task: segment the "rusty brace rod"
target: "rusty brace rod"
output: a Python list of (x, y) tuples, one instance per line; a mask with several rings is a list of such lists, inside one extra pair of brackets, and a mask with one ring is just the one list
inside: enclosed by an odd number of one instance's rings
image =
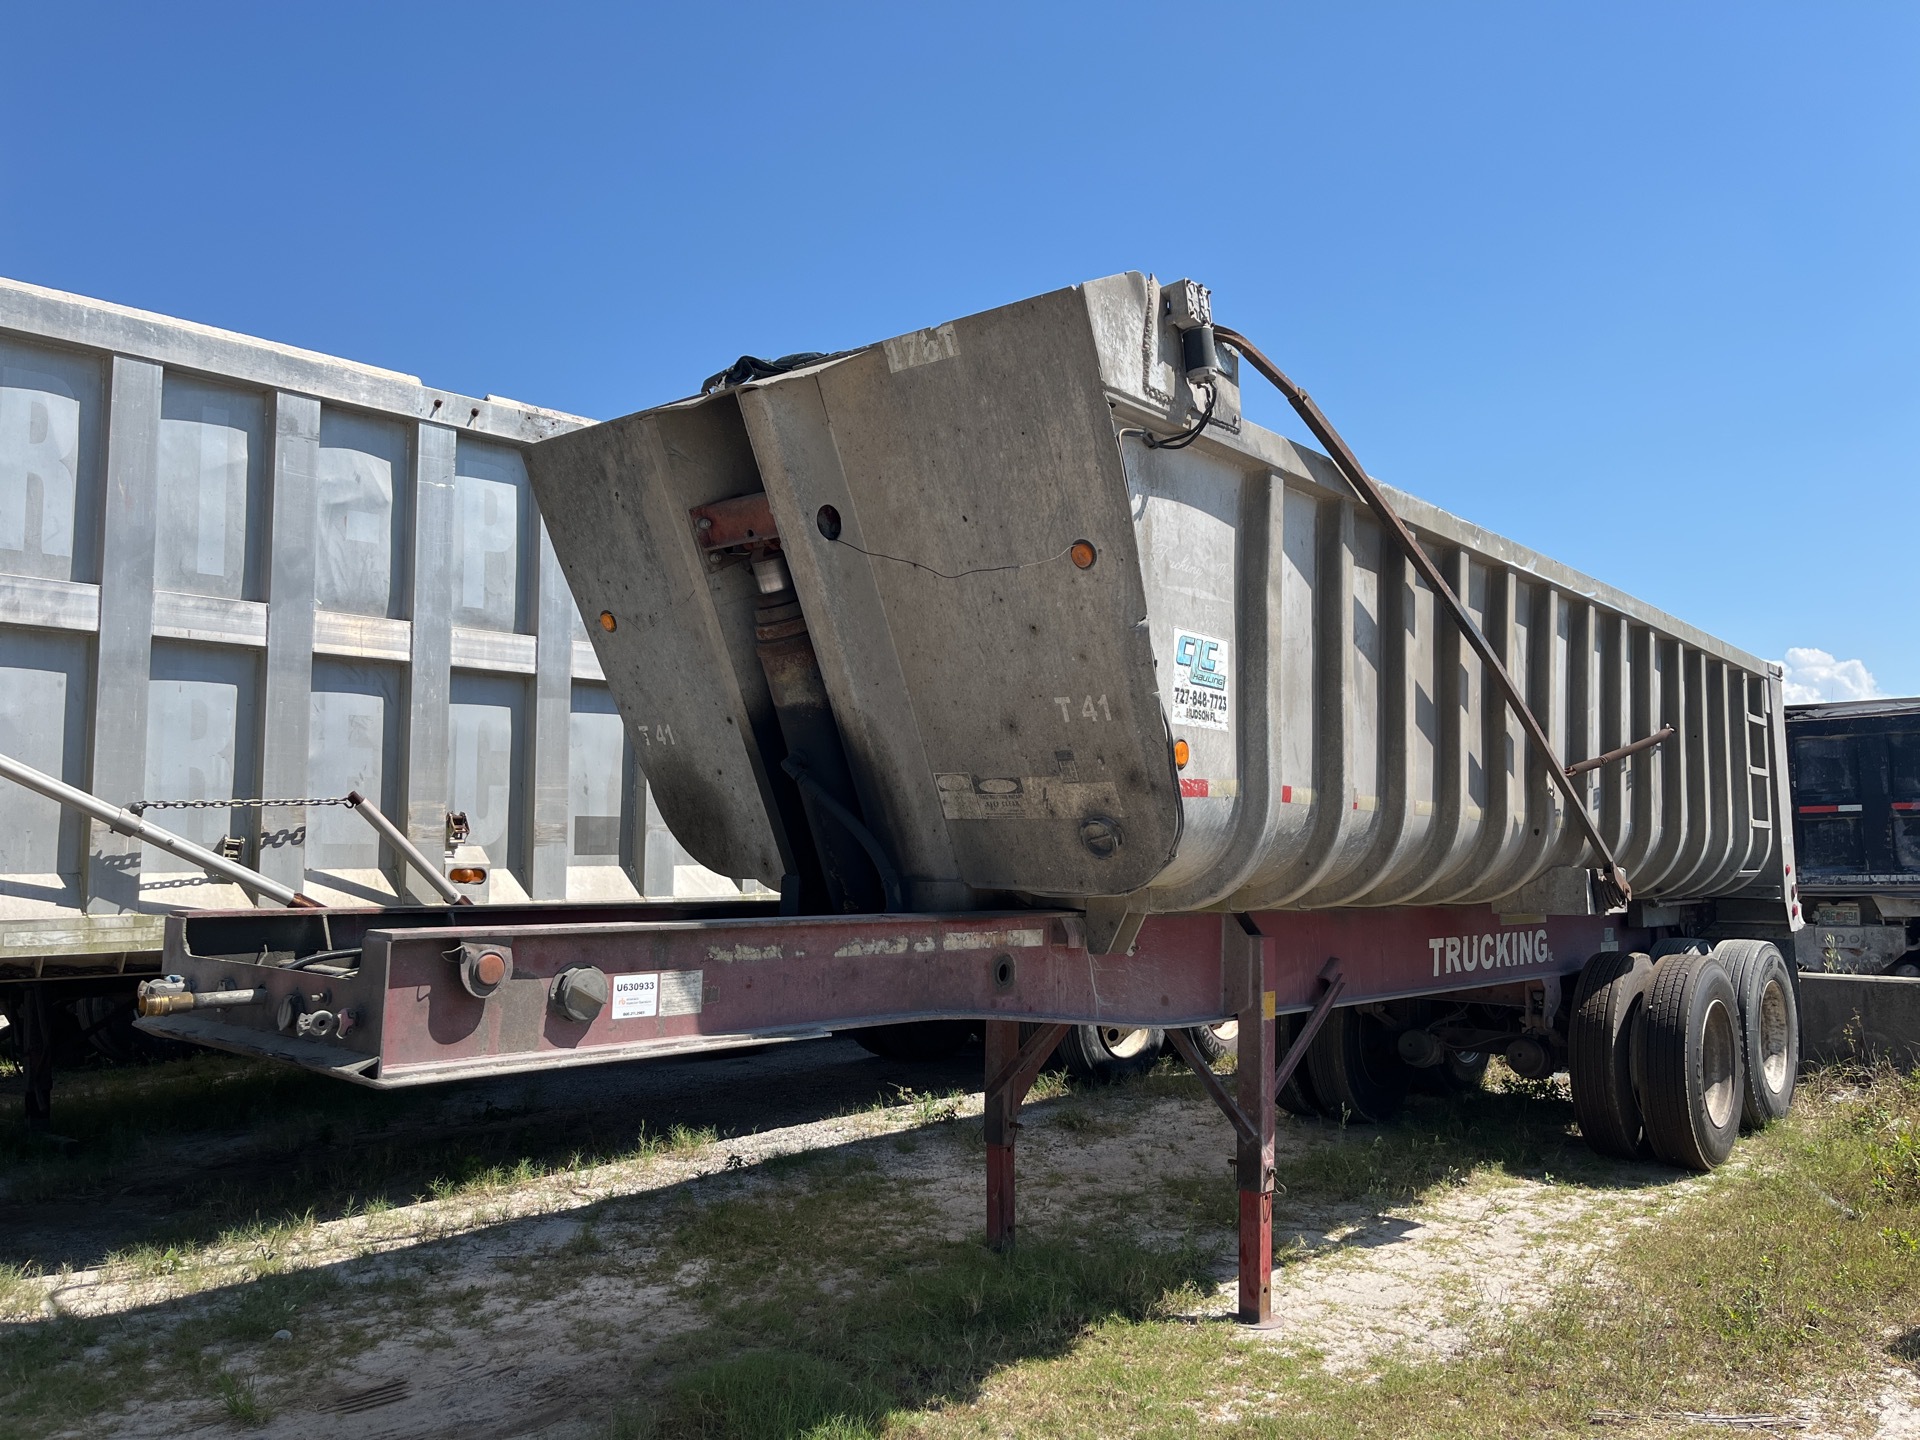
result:
[(320, 903), (287, 885), (162, 828), (140, 816), (5, 755), (0, 755), (0, 778), (6, 778), (93, 819), (116, 832), (144, 842), (184, 860), (217, 877), (291, 908), (318, 908)]
[[(1283, 1090), (1301, 1063), (1335, 1003), (1347, 985), (1336, 956), (1328, 960), (1320, 975), (1324, 987), (1299, 1034), (1276, 1065), (1274, 1088), (1276, 1093)], [(1241, 1140), (1247, 1143), (1259, 1143), (1258, 1129), (1195, 1046), (1187, 1030), (1168, 1030), (1168, 1041), (1201, 1081), (1203, 1087), (1226, 1117)]]
[(1619, 761), (1662, 744), (1677, 733), (1675, 727), (1668, 725), (1647, 736), (1592, 758), (1568, 765), (1566, 769), (1569, 776), (1579, 775)]
[(396, 852), (403, 861), (417, 871), (442, 898), (452, 905), (473, 905), (473, 899), (459, 890), (396, 825), (375, 806), (357, 791), (351, 791), (346, 798), (347, 805), (361, 815), (369, 824)]
[(1605, 863), (1595, 878), (1622, 903), (1631, 898), (1631, 886), (1564, 764), (1559, 759), (1545, 731), (1497, 653), (1439, 569), (1311, 398), (1243, 335), (1225, 326), (1214, 326), (1216, 336), (1239, 350), (1260, 374), (1279, 389), (1326, 450), (1344, 478), (1395, 539), (1412, 565), (1450, 612), (1467, 641), (1493, 678), (1574, 814), (1595, 854)]

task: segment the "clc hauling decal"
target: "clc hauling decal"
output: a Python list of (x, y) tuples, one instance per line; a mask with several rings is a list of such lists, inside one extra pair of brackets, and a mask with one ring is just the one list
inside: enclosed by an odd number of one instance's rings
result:
[(1534, 930), (1430, 938), (1427, 942), (1433, 957), (1433, 976), (1551, 963), (1553, 959), (1546, 928)]
[(1227, 641), (1177, 629), (1175, 634), (1171, 716), (1172, 724), (1217, 730), (1228, 730), (1231, 709), (1229, 647)]

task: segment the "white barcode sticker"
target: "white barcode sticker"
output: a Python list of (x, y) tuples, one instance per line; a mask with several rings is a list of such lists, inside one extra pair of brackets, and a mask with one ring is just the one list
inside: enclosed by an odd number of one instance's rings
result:
[(655, 1017), (658, 1013), (660, 976), (658, 972), (614, 976), (612, 986), (612, 1020)]

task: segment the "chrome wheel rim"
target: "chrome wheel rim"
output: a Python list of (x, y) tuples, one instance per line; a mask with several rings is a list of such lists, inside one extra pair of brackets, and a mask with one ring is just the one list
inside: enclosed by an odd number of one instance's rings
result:
[(1770, 980), (1763, 991), (1759, 1008), (1761, 1063), (1766, 1087), (1769, 1093), (1776, 1094), (1783, 1090), (1789, 1078), (1789, 1062), (1788, 1057), (1790, 1037), (1789, 1006), (1784, 984), (1777, 978)]
[(1716, 1128), (1725, 1128), (1733, 1117), (1737, 1100), (1734, 1083), (1736, 1056), (1735, 1028), (1732, 1015), (1725, 1004), (1716, 999), (1709, 1007), (1704, 1018), (1701, 1048), (1701, 1084), (1702, 1101), (1709, 1122)]
[(1150, 1038), (1150, 1032), (1143, 1028), (1104, 1027), (1099, 1027), (1099, 1033), (1102, 1044), (1109, 1055), (1118, 1060), (1132, 1059), (1144, 1051)]

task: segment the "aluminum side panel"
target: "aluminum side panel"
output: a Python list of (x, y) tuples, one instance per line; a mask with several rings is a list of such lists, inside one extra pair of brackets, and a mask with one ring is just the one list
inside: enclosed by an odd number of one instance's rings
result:
[[(569, 686), (602, 678), (565, 588), (553, 575), (520, 460), (531, 442), (581, 427), (577, 418), (501, 399), (436, 390), (409, 376), (0, 279), (0, 748), (114, 801), (369, 795), (433, 857), (442, 855), (452, 783), (450, 697), (474, 680), (519, 686), (530, 696), (517, 752), (503, 750), (504, 833), (491, 896), (635, 895), (645, 864), (645, 800), (637, 778), (620, 794), (619, 853), (605, 854), (608, 798), (595, 799), (589, 851), (568, 852)], [(18, 787), (0, 786), (0, 979), (152, 969), (160, 910), (242, 897), (164, 862)], [(326, 901), (385, 901), (414, 883), (357, 813), (341, 807), (155, 810), (154, 820), (240, 841), (243, 860)], [(660, 840), (665, 882), (734, 889)], [(614, 764), (599, 734), (591, 764)]]
[[(1583, 908), (1586, 844), (1501, 695), (1430, 592), (1325, 459), (1241, 419), (1234, 368), (1226, 365), (1221, 422), (1184, 449), (1150, 446), (1192, 421), (1197, 397), (1181, 376), (1179, 339), (1152, 279), (1130, 274), (964, 318), (813, 367), (619, 424), (687, 429), (740, 410), (754, 461), (735, 493), (765, 487), (851, 753), (864, 807), (929, 904), (964, 887), (1070, 898), (1123, 897), (1128, 911), (1508, 904), (1519, 914), (1558, 904)], [(1785, 850), (1761, 803), (1783, 762), (1756, 698), (1772, 680), (1767, 664), (1589, 578), (1395, 490), (1390, 498), (1492, 644), (1565, 760), (1576, 762), (1673, 726), (1672, 740), (1590, 774), (1585, 792), (1642, 899), (1678, 901), (1777, 891)], [(745, 697), (728, 598), (710, 583), (683, 638), (734, 674)], [(666, 561), (663, 552), (622, 549), (609, 535), (585, 537), (594, 576)], [(685, 508), (730, 492), (687, 485), (650, 524), (685, 546)], [(1059, 558), (1074, 539), (1093, 541), (1101, 558), (1085, 572)], [(1114, 854), (1089, 854), (1087, 821), (1120, 834)], [(587, 433), (548, 444), (555, 451), (627, 442)], [(682, 441), (673, 465), (716, 466)], [(821, 507), (838, 512), (839, 538), (821, 533)], [(1186, 742), (1187, 768), (1172, 767), (1169, 741)]]
[[(689, 508), (761, 488), (736, 410), (730, 401), (628, 417), (543, 444), (530, 453), (529, 475), (580, 612), (593, 620), (588, 633), (662, 817), (699, 863), (725, 874), (755, 876), (774, 886), (789, 869), (771, 818), (775, 813), (755, 734), (774, 725), (753, 649), (752, 576), (737, 564), (712, 574), (694, 539)], [(597, 621), (603, 612), (615, 617), (612, 632)]]
[[(814, 628), (843, 633), (837, 648), (850, 661), (865, 648), (869, 667), (849, 663), (828, 679), (837, 714), (853, 714), (874, 691), (905, 685), (920, 742), (876, 749), (868, 786), (900, 795), (909, 814), (942, 813), (960, 879), (976, 888), (1073, 895), (1126, 893), (1150, 882), (1174, 857), (1181, 824), (1127, 484), (1083, 299), (1070, 289), (896, 340), (810, 373), (761, 383), (758, 403), (774, 414), (792, 389), (799, 405), (817, 387), (834, 452), (783, 445), (792, 472), (762, 463), (789, 551), (812, 554), (798, 563), (799, 596)], [(818, 486), (844, 492), (841, 541), (823, 537), (812, 500)], [(1067, 553), (1081, 539), (1095, 546), (1097, 562), (1082, 571)], [(843, 594), (825, 578), (865, 570), (861, 589)], [(891, 659), (843, 636), (852, 629), (890, 644)]]

